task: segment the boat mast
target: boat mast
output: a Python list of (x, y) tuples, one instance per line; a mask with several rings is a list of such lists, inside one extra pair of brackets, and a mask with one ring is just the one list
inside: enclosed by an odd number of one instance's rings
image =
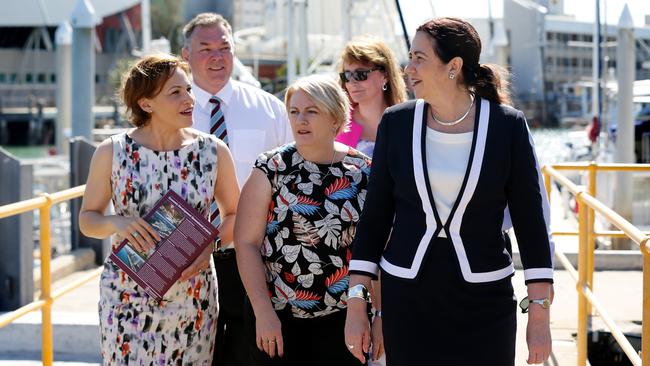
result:
[(405, 23), (399, 0), (395, 0), (396, 6), (399, 16), (401, 25), (403, 32), (404, 37), (406, 46), (407, 48), (407, 53), (409, 52), (411, 47), (408, 32)]
[(600, 0), (595, 0), (595, 18), (593, 32), (593, 44), (592, 67), (593, 86), (592, 101), (592, 115), (600, 124), (601, 120), (601, 87), (600, 83), (601, 67), (601, 37), (600, 14)]

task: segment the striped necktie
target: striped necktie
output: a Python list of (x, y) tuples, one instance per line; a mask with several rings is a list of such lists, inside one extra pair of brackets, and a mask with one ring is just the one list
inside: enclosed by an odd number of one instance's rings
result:
[(221, 101), (218, 97), (213, 97), (208, 101), (214, 105), (214, 106), (211, 112), (210, 127), (210, 133), (214, 135), (223, 141), (228, 145), (228, 137), (227, 133), (225, 120), (223, 112), (221, 109)]
[[(210, 134), (214, 135), (228, 145), (228, 139), (225, 120), (223, 112), (221, 109), (221, 100), (216, 97), (211, 97), (209, 101), (214, 105), (211, 112), (210, 127)], [(217, 227), (220, 225), (221, 221), (218, 208), (215, 200), (212, 200), (210, 208), (210, 221), (213, 226)]]

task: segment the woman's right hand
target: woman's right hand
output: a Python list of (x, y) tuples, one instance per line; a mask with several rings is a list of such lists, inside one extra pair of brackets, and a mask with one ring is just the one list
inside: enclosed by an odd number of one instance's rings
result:
[(111, 218), (111, 222), (115, 229), (115, 232), (121, 237), (128, 240), (131, 245), (139, 252), (145, 253), (154, 248), (161, 239), (159, 235), (154, 228), (142, 218), (119, 216), (116, 215)]
[(258, 315), (256, 313), (256, 341), (258, 349), (268, 354), (272, 359), (276, 354), (280, 357), (283, 357), (283, 339), (281, 331), (281, 323), (277, 315), (273, 309), (270, 309)]
[(366, 363), (365, 353), (367, 355), (370, 345), (370, 326), (367, 311), (367, 306), (365, 301), (358, 299), (349, 299), (347, 309), (347, 313), (345, 327), (345, 341), (349, 351), (364, 364)]

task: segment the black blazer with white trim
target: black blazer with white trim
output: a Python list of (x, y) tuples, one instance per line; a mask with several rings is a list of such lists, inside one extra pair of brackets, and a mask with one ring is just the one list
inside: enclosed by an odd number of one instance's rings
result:
[(469, 161), (460, 191), (447, 221), (442, 223), (436, 210), (427, 172), (425, 140), (427, 107), (423, 100), (411, 101), (386, 109), (379, 127), (366, 199), (354, 241), (350, 272), (376, 277), (379, 267), (391, 275), (407, 279), (415, 279), (427, 255), (429, 246), (443, 229), (452, 242), (463, 277), (467, 282), (476, 283), (495, 281), (512, 275), (514, 271), (511, 257), (505, 246), (505, 240), (502, 228), (504, 209), (508, 206), (520, 251), (526, 282), (543, 281), (552, 283), (554, 245), (550, 235), (549, 220), (549, 207), (532, 140), (523, 114), (517, 110), (476, 97), (477, 110)]

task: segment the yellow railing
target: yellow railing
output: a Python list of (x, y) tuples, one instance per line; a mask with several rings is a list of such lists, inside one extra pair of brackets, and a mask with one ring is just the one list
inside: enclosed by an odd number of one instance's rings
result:
[[(553, 232), (553, 235), (579, 235), (578, 272), (563, 253), (556, 251), (556, 256), (576, 282), (578, 294), (578, 327), (577, 331), (578, 365), (585, 366), (587, 359), (587, 343), (588, 321), (593, 307), (634, 366), (650, 365), (650, 237), (612, 210), (596, 199), (596, 175), (598, 171), (650, 172), (650, 164), (598, 164), (597, 163), (559, 164), (543, 167), (542, 172), (544, 176), (547, 194), (550, 200), (551, 178), (559, 183), (576, 197), (578, 205), (578, 216), (579, 228), (578, 232)], [(642, 327), (642, 350), (640, 357), (593, 292), (593, 283), (595, 240), (596, 236), (627, 237), (639, 245), (643, 255), (643, 304)], [(559, 172), (561, 170), (580, 170), (589, 172), (587, 190), (577, 185)], [(620, 230), (595, 232), (594, 226), (596, 212)]]
[(58, 290), (54, 292), (51, 291), (51, 282), (50, 269), (51, 255), (50, 232), (50, 207), (55, 204), (83, 196), (85, 185), (83, 185), (51, 194), (44, 194), (39, 197), (11, 204), (0, 206), (0, 219), (24, 213), (38, 209), (40, 214), (40, 243), (41, 273), (41, 290), (40, 299), (30, 303), (14, 311), (7, 313), (0, 317), (0, 328), (4, 327), (30, 312), (41, 309), (42, 315), (41, 329), (42, 349), (42, 362), (44, 366), (50, 366), (53, 362), (53, 345), (52, 322), (51, 314), (53, 301), (67, 293), (79, 287), (100, 274), (102, 269), (101, 267)]

